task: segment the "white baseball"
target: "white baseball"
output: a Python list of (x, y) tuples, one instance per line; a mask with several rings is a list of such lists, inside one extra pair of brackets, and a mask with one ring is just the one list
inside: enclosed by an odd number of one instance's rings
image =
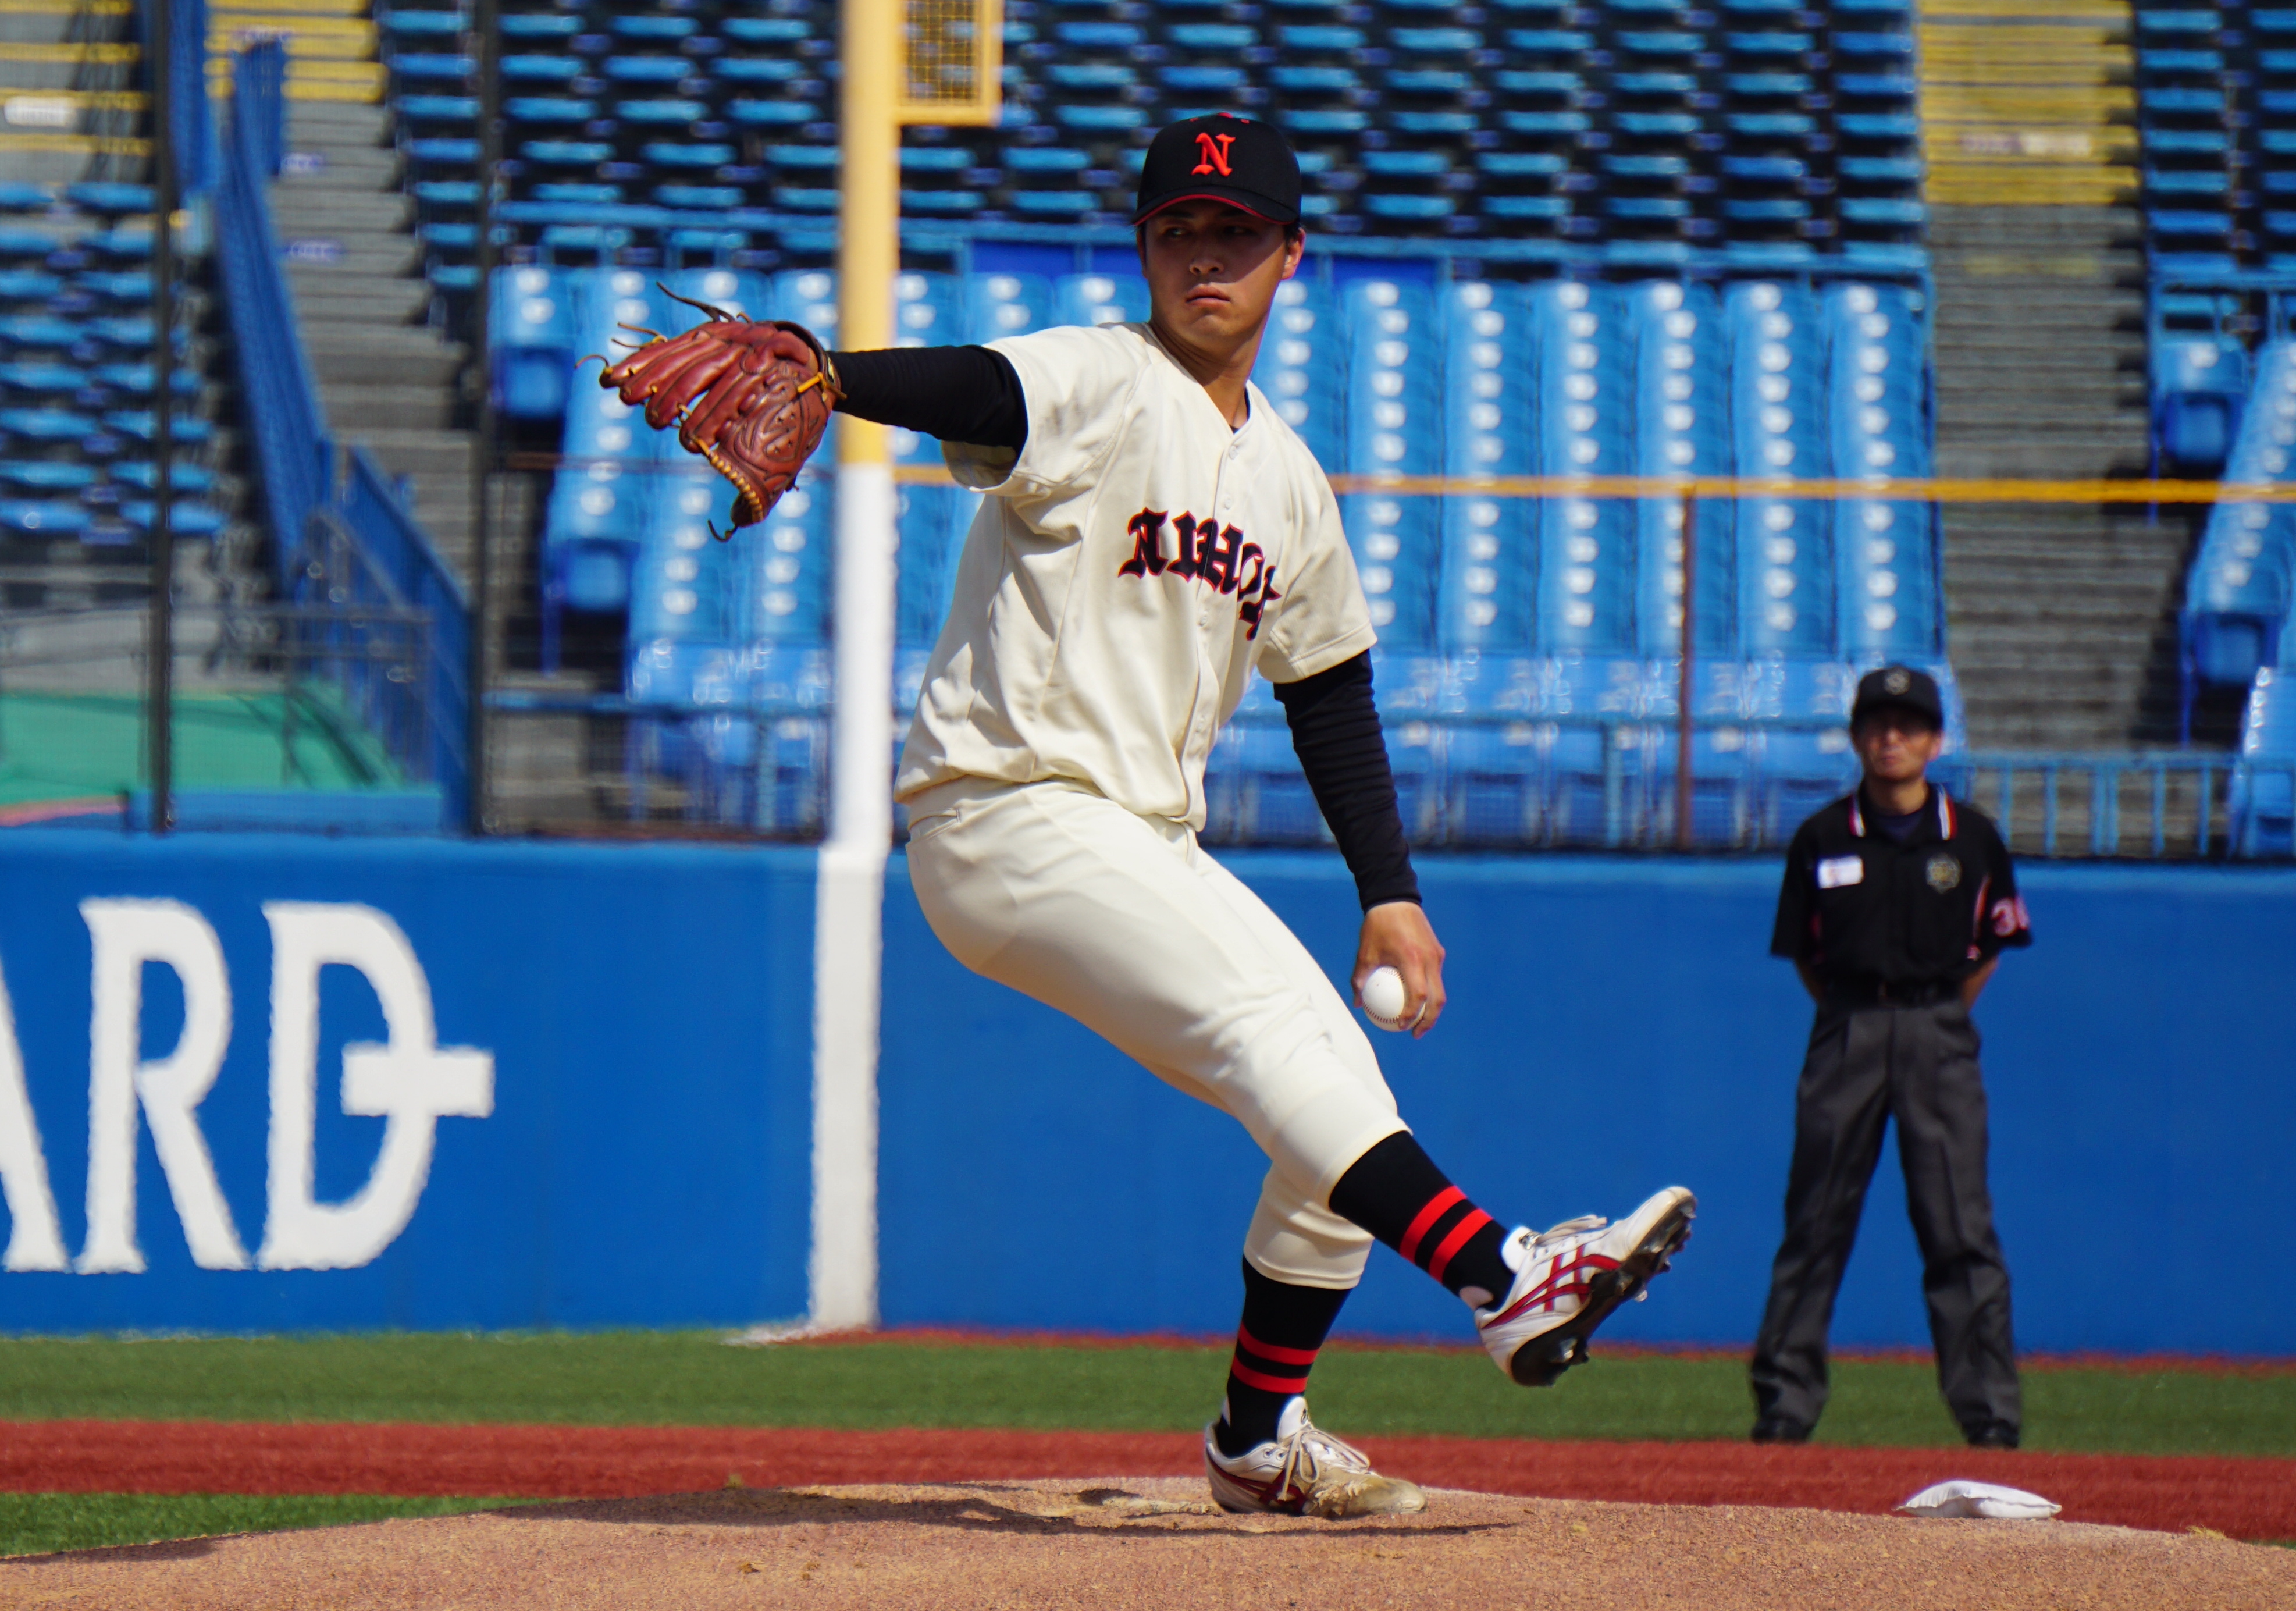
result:
[(1410, 1026), (1402, 1019), (1406, 1005), (1406, 991), (1399, 973), (1392, 966), (1382, 966), (1374, 970), (1363, 982), (1360, 993), (1363, 1008), (1374, 1023), (1385, 1030), (1401, 1031)]

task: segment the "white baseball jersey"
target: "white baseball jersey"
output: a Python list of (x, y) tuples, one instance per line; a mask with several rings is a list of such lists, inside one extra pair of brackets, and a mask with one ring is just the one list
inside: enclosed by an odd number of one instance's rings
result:
[(932, 653), (896, 781), (902, 801), (964, 777), (1013, 784), (1074, 778), (1137, 815), (1203, 826), (1203, 770), (1216, 735), (1242, 698), (1253, 667), (1276, 683), (1313, 676), (1372, 647), (1375, 637), (1329, 482), (1308, 449), (1254, 387), (1245, 425), (1234, 431), (1204, 390), (1140, 324), (1055, 329), (990, 343), (1013, 364), (1025, 394), (1028, 438), (1020, 454), (948, 444), (944, 456), (959, 481), (988, 494), (964, 543), (950, 614)]

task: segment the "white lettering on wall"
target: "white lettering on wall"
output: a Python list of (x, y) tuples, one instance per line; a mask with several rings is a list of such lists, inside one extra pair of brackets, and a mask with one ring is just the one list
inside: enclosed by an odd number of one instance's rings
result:
[[(258, 1262), (264, 1269), (350, 1269), (370, 1262), (405, 1229), (426, 1182), (439, 1116), (488, 1117), (493, 1107), (493, 1058), (483, 1049), (438, 1046), (427, 979), (404, 933), (387, 915), (363, 905), (274, 902), (264, 906), (273, 941), (267, 1221)], [(366, 1183), (340, 1204), (314, 1200), (319, 973), (328, 964), (351, 966), (365, 975), (379, 999), (387, 1027), (386, 1045), (356, 1044), (345, 1047), (340, 1098), (346, 1114), (386, 1118), (380, 1154)]]
[(4, 979), (0, 979), (0, 1183), (11, 1220), (11, 1234), (0, 1268), (11, 1271), (65, 1270), (69, 1266), (42, 1147), (29, 1100), (20, 1050)]
[[(87, 1237), (77, 1266), (82, 1273), (141, 1272), (146, 1265), (136, 1239), (135, 1189), (138, 1104), (149, 1120), (153, 1141), (194, 1262), (206, 1269), (244, 1270), (248, 1262), (216, 1179), (212, 1159), (193, 1114), (218, 1074), (230, 1034), (230, 999), (223, 954), (213, 930), (196, 910), (173, 900), (89, 900), (79, 906), (93, 941)], [(147, 961), (174, 968), (183, 986), (184, 1028), (174, 1052), (159, 1062), (140, 1062), (142, 970)]]

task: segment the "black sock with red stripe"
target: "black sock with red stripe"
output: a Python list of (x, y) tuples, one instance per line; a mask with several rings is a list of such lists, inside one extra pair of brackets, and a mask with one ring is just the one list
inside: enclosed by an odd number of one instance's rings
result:
[(1410, 1133), (1399, 1131), (1380, 1141), (1348, 1169), (1330, 1194), (1331, 1209), (1364, 1229), (1471, 1303), (1485, 1307), (1509, 1290), (1514, 1275), (1501, 1254), (1508, 1232), (1465, 1197), (1432, 1162)]
[(1224, 1417), (1214, 1435), (1223, 1454), (1233, 1457), (1275, 1438), (1285, 1403), (1304, 1393), (1309, 1370), (1349, 1292), (1281, 1283), (1243, 1262), (1245, 1302), (1227, 1382)]

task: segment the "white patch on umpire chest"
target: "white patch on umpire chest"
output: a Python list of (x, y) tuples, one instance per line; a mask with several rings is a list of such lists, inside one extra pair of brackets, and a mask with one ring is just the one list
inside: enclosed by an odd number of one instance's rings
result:
[(1862, 883), (1864, 871), (1862, 858), (1854, 854), (1821, 859), (1816, 866), (1817, 886), (1822, 890), (1854, 885)]

